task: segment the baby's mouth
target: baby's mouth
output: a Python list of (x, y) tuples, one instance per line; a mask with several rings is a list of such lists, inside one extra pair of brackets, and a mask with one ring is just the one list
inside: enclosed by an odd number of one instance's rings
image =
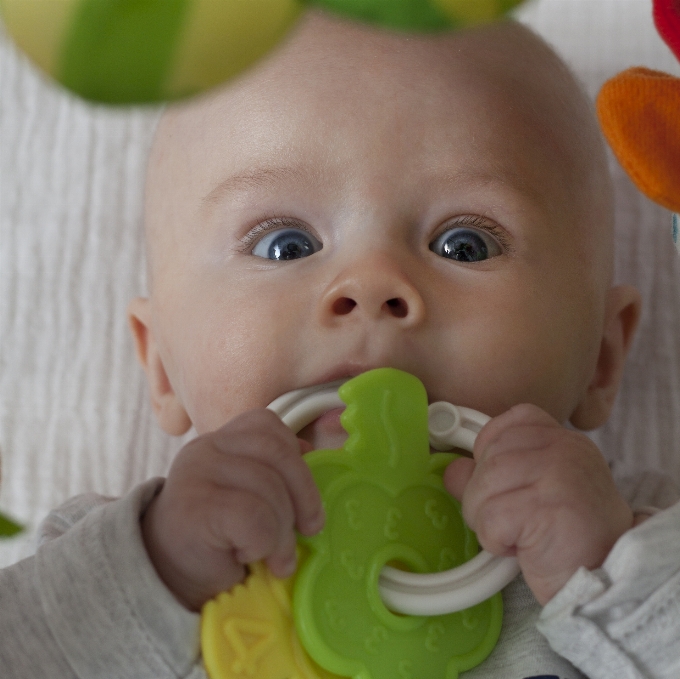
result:
[(338, 388), (353, 377), (348, 376), (288, 392), (282, 395), (269, 404), (268, 408), (277, 413), (282, 420), (296, 432), (299, 438), (309, 443), (313, 449), (337, 449), (343, 446), (348, 436), (340, 421), (341, 415), (345, 408), (337, 393)]
[(339, 417), (345, 406), (336, 391), (347, 379), (343, 379), (295, 390), (282, 395), (269, 404), (268, 408), (275, 412), (299, 437), (309, 442), (314, 448), (327, 447), (341, 447), (347, 437), (340, 423)]
[[(334, 449), (341, 448), (347, 439), (347, 434), (339, 421), (345, 406), (337, 392), (338, 388), (351, 377), (295, 390), (282, 395), (267, 406), (272, 410), (303, 440), (309, 443), (312, 449)], [(479, 431), (489, 418), (481, 413), (465, 408), (459, 409), (449, 404), (437, 404), (435, 419), (430, 421), (431, 452), (438, 450), (449, 450), (471, 457), (469, 435)], [(462, 444), (466, 449), (457, 448)], [(461, 415), (461, 411), (467, 411), (465, 415)]]
[(344, 444), (347, 438), (347, 434), (342, 426), (340, 422), (340, 417), (345, 408), (332, 408), (321, 415), (298, 432), (298, 437), (309, 442), (314, 449), (331, 448), (341, 448)]

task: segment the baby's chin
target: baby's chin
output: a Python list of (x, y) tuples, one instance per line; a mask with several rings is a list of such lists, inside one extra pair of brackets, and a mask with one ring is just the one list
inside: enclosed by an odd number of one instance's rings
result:
[(305, 427), (297, 434), (298, 437), (310, 443), (313, 449), (340, 448), (343, 446), (347, 438), (347, 434), (340, 423), (340, 415), (344, 409), (336, 408), (327, 412)]

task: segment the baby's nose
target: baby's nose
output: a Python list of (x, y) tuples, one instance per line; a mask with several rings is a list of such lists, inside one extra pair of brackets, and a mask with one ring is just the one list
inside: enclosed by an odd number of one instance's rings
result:
[[(403, 297), (393, 297), (383, 302), (380, 308), (380, 315), (391, 315), (396, 318), (405, 318), (409, 313), (409, 304)], [(357, 301), (351, 297), (341, 296), (332, 303), (332, 311), (335, 315), (340, 316), (346, 315), (352, 312), (358, 305)]]
[(322, 313), (327, 321), (333, 323), (362, 317), (367, 320), (396, 320), (403, 327), (415, 326), (422, 321), (425, 315), (425, 304), (416, 286), (397, 263), (386, 256), (374, 256), (356, 261), (345, 267), (329, 286), (322, 299)]

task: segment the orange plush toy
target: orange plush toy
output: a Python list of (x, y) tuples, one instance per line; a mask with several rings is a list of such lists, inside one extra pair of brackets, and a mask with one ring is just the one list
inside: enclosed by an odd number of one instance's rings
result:
[[(603, 131), (624, 169), (642, 192), (654, 201), (673, 211), (673, 238), (680, 252), (680, 203), (680, 79), (665, 73), (641, 67), (635, 67), (622, 72), (605, 83), (598, 96), (597, 111)], [(657, 30), (680, 61), (680, 0), (653, 0), (653, 13)]]

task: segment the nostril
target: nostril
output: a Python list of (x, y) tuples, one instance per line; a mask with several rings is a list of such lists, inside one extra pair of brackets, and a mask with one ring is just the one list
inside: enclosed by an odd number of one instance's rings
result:
[(355, 300), (347, 297), (341, 297), (334, 302), (332, 306), (333, 313), (337, 315), (346, 315), (350, 313), (354, 308), (357, 304)]
[(400, 298), (391, 298), (385, 302), (387, 309), (394, 317), (399, 318), (404, 318), (408, 313), (408, 306), (404, 299)]

